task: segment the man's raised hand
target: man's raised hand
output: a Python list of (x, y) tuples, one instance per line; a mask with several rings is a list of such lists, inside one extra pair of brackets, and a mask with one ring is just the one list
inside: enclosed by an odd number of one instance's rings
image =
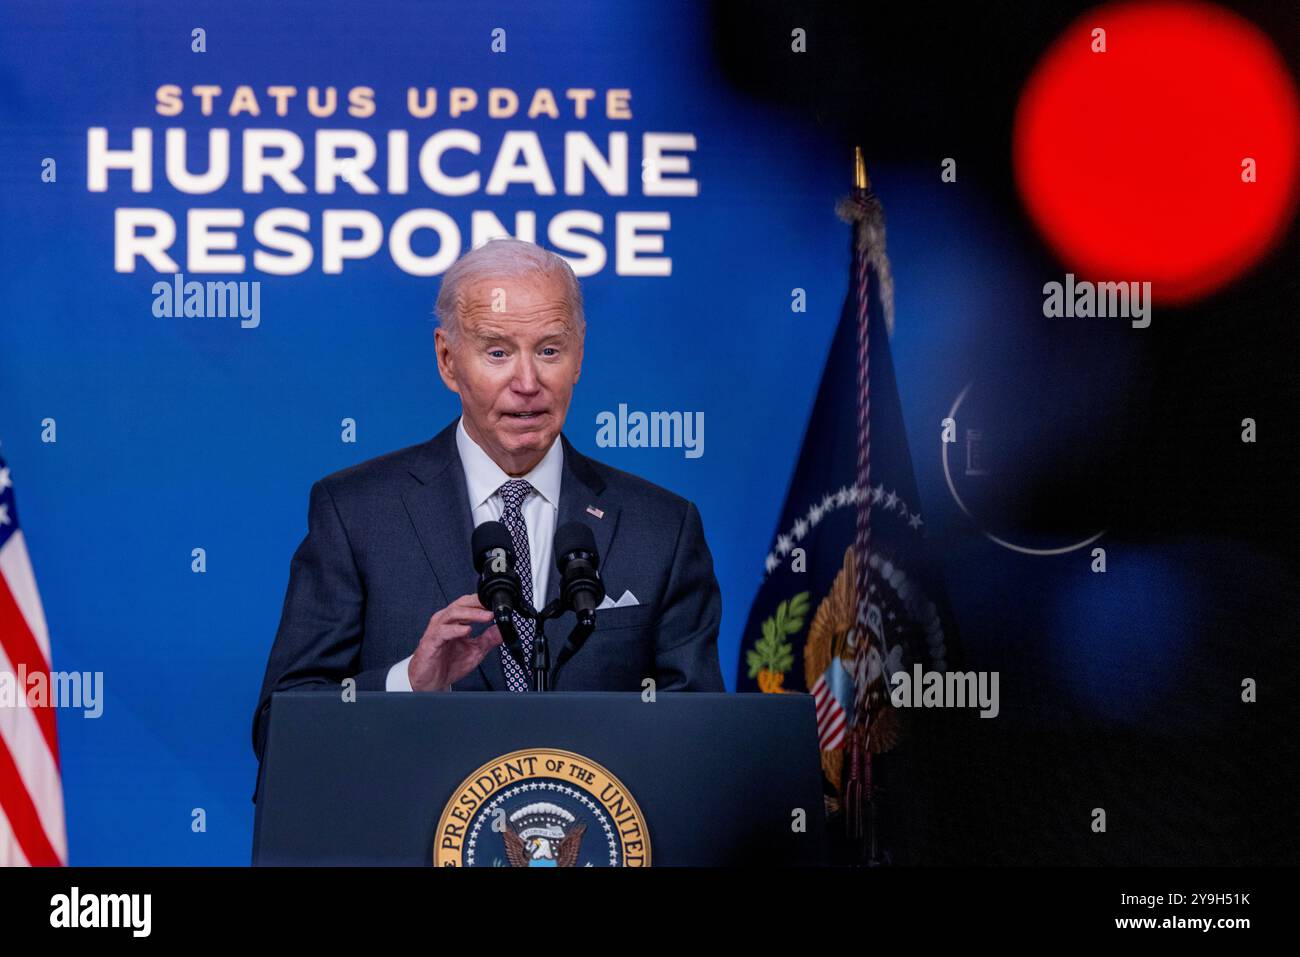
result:
[(475, 639), (470, 637), (472, 625), (493, 621), (492, 612), (482, 607), (476, 593), (462, 596), (432, 616), (408, 665), (408, 675), (413, 691), (445, 690), (476, 668), (486, 655), (503, 642), (498, 627), (494, 624)]

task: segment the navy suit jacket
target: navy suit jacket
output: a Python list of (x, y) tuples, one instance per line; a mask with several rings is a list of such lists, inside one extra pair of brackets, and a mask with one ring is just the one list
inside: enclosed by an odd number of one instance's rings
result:
[[(280, 624), (270, 655), (253, 723), (253, 746), (260, 762), (263, 756), (271, 694), (280, 690), (337, 686), (347, 677), (355, 678), (357, 690), (384, 690), (390, 666), (414, 653), (432, 614), (478, 587), (469, 549), (473, 524), (453, 423), (431, 440), (352, 466), (315, 482), (310, 491), (307, 535), (294, 554)], [(640, 604), (597, 611), (597, 628), (555, 677), (553, 688), (563, 691), (643, 691), (643, 679), (654, 678), (657, 691), (725, 691), (716, 645), (722, 602), (698, 509), (688, 500), (642, 479), (581, 455), (563, 435), (563, 467), (557, 528), (572, 520), (586, 523), (594, 532), (606, 591), (615, 601), (629, 589)], [(453, 685), (453, 690), (506, 690), (500, 654), (495, 648), (474, 671)], [(575, 622), (572, 612), (545, 624), (553, 664)], [(558, 597), (560, 575), (551, 569), (545, 604)]]

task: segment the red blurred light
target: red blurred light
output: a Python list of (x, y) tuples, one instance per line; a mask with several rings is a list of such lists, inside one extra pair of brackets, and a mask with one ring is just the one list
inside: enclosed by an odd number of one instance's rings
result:
[[(1297, 158), (1300, 147), (1300, 98), (1278, 51), (1258, 28), (1235, 13), (1201, 2), (1122, 2), (1099, 7), (1080, 18), (1048, 50), (1024, 87), (1014, 123), (1013, 158), (1018, 188), (1033, 220), (1059, 258), (1083, 279), (1151, 281), (1154, 298), (1165, 303), (1190, 302), (1218, 288), (1249, 269), (1282, 237), (1295, 211), (1298, 194)], [(1248, 156), (1257, 162), (1257, 183), (1242, 183), (1242, 160)], [(1105, 29), (1107, 53), (1092, 53), (1093, 29)]]

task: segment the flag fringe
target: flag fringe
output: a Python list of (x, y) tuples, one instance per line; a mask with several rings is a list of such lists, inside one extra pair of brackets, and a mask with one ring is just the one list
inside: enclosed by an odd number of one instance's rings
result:
[(887, 334), (892, 338), (894, 330), (894, 286), (891, 267), (886, 250), (886, 237), (885, 218), (882, 205), (872, 191), (855, 190), (852, 195), (844, 197), (837, 203), (836, 213), (844, 221), (854, 226), (857, 249), (866, 253), (868, 260), (876, 274)]

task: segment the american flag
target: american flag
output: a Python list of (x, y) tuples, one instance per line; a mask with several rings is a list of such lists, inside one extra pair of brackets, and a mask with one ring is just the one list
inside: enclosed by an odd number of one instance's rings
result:
[(847, 727), (848, 711), (844, 699), (852, 696), (851, 681), (845, 689), (845, 682), (841, 682), (841, 688), (837, 689), (827, 678), (834, 668), (847, 677), (847, 673), (836, 663), (832, 663), (827, 672), (820, 676), (810, 690), (815, 703), (820, 748), (825, 751), (838, 749), (843, 742)]
[(67, 864), (67, 848), (55, 713), (52, 707), (15, 707), (18, 698), (25, 698), (30, 676), (43, 671), (48, 682), (51, 658), (47, 626), (23, 535), (19, 526), (11, 473), (4, 460), (0, 457), (0, 682), (9, 683), (14, 701), (0, 697), (0, 866), (54, 866)]

